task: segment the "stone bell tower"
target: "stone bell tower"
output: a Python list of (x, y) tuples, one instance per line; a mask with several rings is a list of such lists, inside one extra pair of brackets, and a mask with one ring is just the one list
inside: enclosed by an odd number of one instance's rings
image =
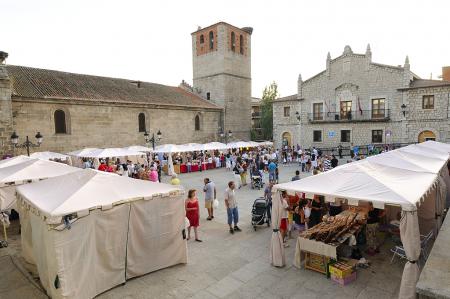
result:
[(12, 104), (11, 99), (11, 82), (6, 69), (5, 65), (5, 61), (8, 56), (8, 53), (0, 51), (0, 155), (8, 154), (12, 153), (12, 149), (10, 141), (10, 137), (12, 133), (13, 129)]
[(223, 22), (215, 24), (192, 33), (193, 73), (193, 89), (204, 98), (224, 108), (224, 113), (220, 126), (224, 132), (232, 131), (234, 139), (249, 140), (251, 127), (251, 36), (253, 29), (249, 27), (239, 28)]

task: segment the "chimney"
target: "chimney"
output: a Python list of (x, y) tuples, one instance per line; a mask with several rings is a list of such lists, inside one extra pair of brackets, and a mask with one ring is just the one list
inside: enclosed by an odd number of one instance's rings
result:
[(8, 53), (6, 52), (0, 51), (0, 64), (4, 64), (6, 59), (7, 57), (8, 59)]
[(447, 81), (449, 81), (450, 83), (450, 66), (445, 66), (443, 67), (442, 68), (442, 80)]

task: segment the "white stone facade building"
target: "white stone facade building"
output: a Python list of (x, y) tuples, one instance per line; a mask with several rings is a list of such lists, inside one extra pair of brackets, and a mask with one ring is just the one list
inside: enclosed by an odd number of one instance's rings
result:
[(342, 55), (334, 59), (328, 54), (326, 61), (326, 70), (304, 81), (299, 74), (297, 94), (275, 100), (273, 106), (274, 143), (279, 148), (286, 143), (291, 146), (299, 144), (304, 147), (333, 148), (339, 145), (346, 147), (353, 145), (404, 143), (420, 142), (427, 139), (434, 139), (438, 141), (450, 142), (450, 79), (438, 80), (425, 80), (420, 78), (411, 71), (408, 56), (403, 66), (391, 66), (372, 62), (372, 54), (369, 44), (365, 54), (354, 54), (350, 47), (346, 46)]

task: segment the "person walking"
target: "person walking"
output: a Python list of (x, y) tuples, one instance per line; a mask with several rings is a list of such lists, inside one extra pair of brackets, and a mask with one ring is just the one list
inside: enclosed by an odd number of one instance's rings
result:
[(277, 167), (276, 163), (272, 160), (269, 164), (268, 166), (269, 174), (269, 181), (275, 181), (276, 179), (276, 172), (275, 174)]
[(199, 215), (199, 205), (198, 200), (196, 196), (196, 189), (192, 189), (188, 191), (188, 197), (185, 202), (186, 217), (188, 218), (189, 222), (187, 241), (188, 240), (190, 239), (191, 229), (193, 226), (195, 238), (195, 241), (199, 242), (203, 242), (198, 237)]
[[(227, 210), (227, 216), (228, 220), (229, 230), (232, 235), (235, 231), (240, 232), (241, 230), (238, 226), (239, 219), (238, 208), (235, 191), (235, 184), (232, 180), (228, 183), (228, 187), (225, 191), (224, 198), (225, 205)], [(234, 228), (233, 226), (234, 223)]]
[(205, 208), (206, 208), (208, 212), (208, 217), (205, 219), (209, 221), (214, 218), (213, 209), (213, 202), (216, 198), (216, 189), (215, 185), (209, 178), (205, 178), (204, 181), (204, 185), (205, 183), (203, 190), (205, 194)]

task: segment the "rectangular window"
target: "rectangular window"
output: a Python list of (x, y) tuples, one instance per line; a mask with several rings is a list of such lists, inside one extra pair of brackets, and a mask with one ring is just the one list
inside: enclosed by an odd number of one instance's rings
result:
[(284, 117), (289, 117), (290, 115), (290, 107), (284, 107)]
[(323, 120), (323, 103), (314, 103), (313, 106), (313, 120)]
[(383, 130), (372, 130), (372, 143), (382, 143), (383, 137)]
[(341, 142), (351, 142), (351, 131), (349, 130), (341, 130)]
[(207, 92), (206, 96), (207, 94), (207, 100), (210, 100), (210, 92)]
[(352, 118), (351, 113), (352, 105), (352, 101), (341, 101), (340, 104), (340, 118), (342, 119), (346, 119), (350, 120)]
[(314, 130), (313, 133), (313, 142), (322, 142), (322, 131), (320, 130)]
[(375, 119), (381, 119), (385, 117), (385, 99), (383, 98), (379, 98), (381, 99), (372, 99), (372, 118)]
[(424, 109), (434, 109), (434, 95), (425, 95), (423, 96), (422, 107)]

